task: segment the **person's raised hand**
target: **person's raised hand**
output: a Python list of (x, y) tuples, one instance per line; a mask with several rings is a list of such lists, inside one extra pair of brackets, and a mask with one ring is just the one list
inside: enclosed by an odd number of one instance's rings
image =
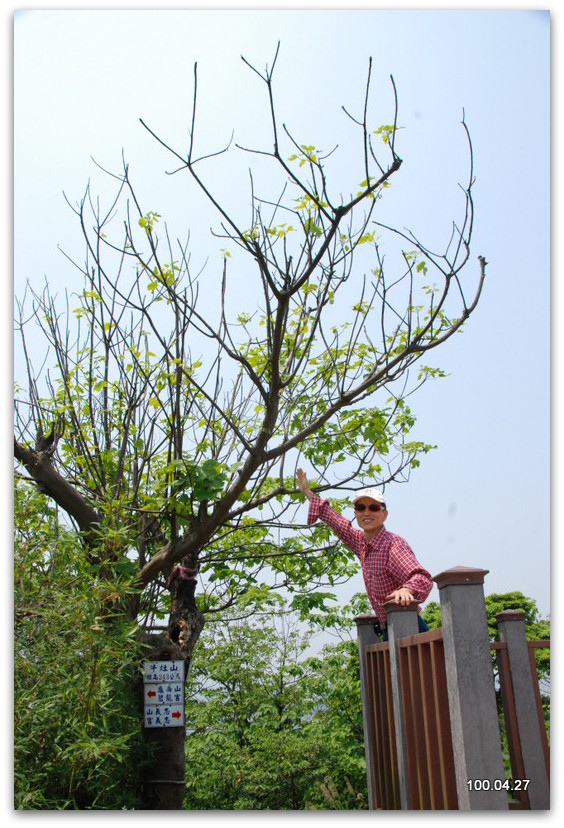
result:
[(297, 484), (300, 491), (307, 499), (310, 499), (312, 495), (309, 485), (308, 479), (306, 473), (299, 467), (296, 474)]

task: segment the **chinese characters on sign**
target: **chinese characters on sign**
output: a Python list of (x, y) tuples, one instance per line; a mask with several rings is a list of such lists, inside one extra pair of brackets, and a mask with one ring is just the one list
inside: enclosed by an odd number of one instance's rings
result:
[(146, 728), (184, 726), (184, 670), (185, 666), (183, 661), (143, 662), (144, 716), (144, 724)]

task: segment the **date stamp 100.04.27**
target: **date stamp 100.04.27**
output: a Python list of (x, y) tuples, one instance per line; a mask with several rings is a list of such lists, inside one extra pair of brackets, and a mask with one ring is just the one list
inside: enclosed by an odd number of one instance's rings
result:
[(487, 791), (494, 790), (499, 791), (504, 790), (510, 793), (524, 791), (529, 787), (530, 779), (516, 779), (512, 780), (502, 779), (496, 779), (492, 780), (486, 779), (470, 779), (466, 782), (470, 791)]

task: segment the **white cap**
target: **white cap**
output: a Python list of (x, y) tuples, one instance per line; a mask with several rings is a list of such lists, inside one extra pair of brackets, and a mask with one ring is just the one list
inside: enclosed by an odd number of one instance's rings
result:
[(385, 499), (383, 493), (377, 489), (373, 488), (365, 488), (357, 493), (354, 497), (352, 501), (353, 505), (358, 500), (363, 497), (371, 499), (379, 503), (385, 504)]

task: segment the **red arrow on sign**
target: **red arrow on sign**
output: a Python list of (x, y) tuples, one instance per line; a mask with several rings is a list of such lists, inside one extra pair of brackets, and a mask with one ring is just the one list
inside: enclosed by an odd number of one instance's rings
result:
[(157, 691), (148, 691), (147, 695), (149, 696), (147, 697), (153, 697), (157, 695), (156, 692)]
[(171, 714), (172, 718), (177, 718), (178, 720), (181, 716), (181, 713), (179, 712), (175, 712)]

